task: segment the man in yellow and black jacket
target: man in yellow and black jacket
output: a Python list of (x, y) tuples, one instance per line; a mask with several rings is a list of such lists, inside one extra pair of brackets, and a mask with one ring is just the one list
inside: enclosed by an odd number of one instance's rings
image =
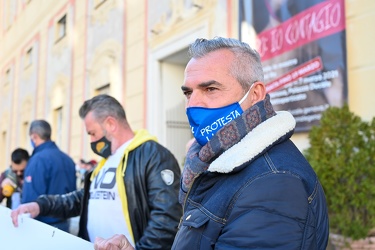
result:
[(94, 152), (103, 157), (96, 168), (86, 176), (83, 190), (63, 195), (55, 195), (41, 196), (34, 202), (23, 205), (17, 210), (12, 211), (12, 217), (15, 224), (18, 214), (28, 211), (33, 218), (37, 215), (49, 215), (68, 218), (80, 215), (79, 231), (78, 235), (84, 239), (94, 242), (96, 238), (107, 238), (115, 234), (122, 234), (127, 235), (135, 249), (170, 249), (177, 230), (179, 220), (182, 214), (182, 209), (178, 202), (178, 195), (180, 175), (180, 169), (177, 161), (170, 151), (158, 143), (155, 137), (149, 134), (146, 130), (132, 131), (126, 120), (125, 112), (118, 101), (107, 95), (99, 95), (85, 102), (80, 109), (80, 116), (84, 120), (87, 132), (91, 138), (91, 147)]

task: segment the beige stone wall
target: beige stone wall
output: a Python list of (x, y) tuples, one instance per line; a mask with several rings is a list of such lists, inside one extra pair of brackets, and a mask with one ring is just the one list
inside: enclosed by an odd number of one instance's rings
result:
[[(87, 46), (87, 31), (91, 24), (87, 22), (88, 9), (94, 0), (34, 0), (30, 1), (14, 0), (0, 2), (0, 171), (8, 166), (11, 151), (18, 146), (31, 150), (28, 135), (28, 125), (33, 119), (42, 118), (54, 124), (54, 107), (64, 104), (67, 109), (62, 134), (61, 149), (69, 154), (76, 160), (80, 158), (95, 158), (90, 149), (89, 141), (78, 113), (78, 109), (84, 100), (97, 93), (96, 84), (104, 84), (97, 79), (104, 76), (107, 69), (112, 69), (112, 83), (110, 92), (124, 104), (132, 129), (146, 128), (159, 137), (160, 142), (168, 147), (171, 140), (168, 136), (168, 115), (173, 111), (183, 109), (183, 98), (178, 87), (182, 84), (184, 61), (174, 67), (173, 57), (179, 53), (184, 53), (189, 43), (198, 37), (229, 36), (238, 37), (238, 0), (194, 0), (196, 7), (184, 6), (182, 0), (175, 1), (169, 0), (152, 1), (144, 0), (107, 0), (107, 12), (114, 6), (125, 9), (124, 28), (117, 32), (125, 32), (123, 43), (105, 39), (90, 55)], [(371, 82), (375, 75), (375, 49), (373, 45), (375, 34), (372, 30), (372, 26), (375, 22), (375, 0), (346, 0), (347, 38), (349, 105), (352, 110), (366, 119), (374, 117), (375, 100), (372, 96), (375, 91), (375, 85)], [(66, 62), (71, 66), (72, 76), (62, 75), (51, 90), (46, 88), (48, 73), (46, 69), (47, 60), (48, 30), (70, 6), (74, 9), (74, 21), (69, 28), (69, 36), (66, 42), (68, 47), (73, 50), (71, 62)], [(37, 91), (20, 98), (26, 89), (17, 85), (26, 74), (21, 66), (28, 46), (37, 42), (38, 52), (34, 69), (37, 74)], [(307, 133), (295, 135), (293, 139), (301, 150), (308, 146)], [(180, 158), (183, 153), (184, 140), (170, 147), (178, 147), (177, 151)], [(113, 64), (100, 74), (100, 68), (108, 63), (109, 58), (115, 58)], [(98, 12), (95, 21), (105, 22), (105, 14)], [(161, 3), (168, 5), (159, 12), (157, 6)], [(175, 84), (168, 84), (167, 79), (174, 79)], [(176, 118), (178, 122), (184, 119), (183, 115)], [(10, 77), (6, 74), (11, 68)], [(162, 89), (168, 85), (168, 90)], [(164, 74), (170, 74), (167, 78)]]
[[(28, 132), (28, 126), (31, 120), (38, 118), (43, 118), (53, 122), (45, 116), (45, 104), (43, 101), (46, 94), (44, 90), (45, 74), (43, 67), (45, 64), (46, 53), (45, 44), (47, 32), (52, 16), (67, 5), (68, 1), (55, 1), (41, 0), (27, 1), (15, 0), (13, 1), (1, 1), (0, 14), (0, 25), (1, 29), (0, 36), (0, 69), (1, 75), (0, 90), (3, 102), (0, 108), (0, 125), (2, 138), (0, 140), (0, 170), (5, 169), (10, 163), (10, 153), (17, 147), (22, 147), (27, 149), (31, 152), (30, 142), (27, 136)], [(39, 90), (31, 93), (21, 99), (19, 98), (25, 90), (18, 85), (19, 82), (28, 77), (28, 74), (36, 74), (37, 78), (36, 88)], [(32, 66), (28, 69), (24, 69), (25, 54), (30, 45), (36, 45), (37, 55), (33, 56), (34, 60)], [(4, 17), (10, 14), (8, 3), (12, 4), (11, 9), (14, 11), (10, 20)], [(10, 68), (10, 76), (8, 80), (7, 72)]]

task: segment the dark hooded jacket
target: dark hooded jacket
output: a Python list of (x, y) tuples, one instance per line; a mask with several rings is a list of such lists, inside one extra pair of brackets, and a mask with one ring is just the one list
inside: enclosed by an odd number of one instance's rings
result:
[(326, 249), (329, 232), (327, 207), (323, 189), (315, 173), (312, 168), (289, 138), (293, 132), (295, 125), (294, 117), (286, 112), (279, 113), (260, 124), (240, 141), (223, 153), (211, 163), (207, 170), (197, 177), (189, 191), (185, 200), (183, 218), (172, 249), (182, 250), (187, 249), (201, 250), (216, 249), (280, 249), (321, 250)]

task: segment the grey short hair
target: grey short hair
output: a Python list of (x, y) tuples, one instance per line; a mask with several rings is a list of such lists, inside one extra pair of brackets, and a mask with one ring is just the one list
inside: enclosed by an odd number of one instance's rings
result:
[(264, 80), (264, 75), (260, 57), (259, 53), (248, 44), (232, 38), (216, 37), (212, 39), (206, 39), (200, 38), (190, 45), (189, 50), (189, 54), (190, 58), (201, 58), (205, 56), (211, 52), (216, 51), (222, 49), (228, 49), (233, 52), (235, 58), (233, 64), (231, 65), (230, 72), (237, 80), (241, 85), (243, 89), (247, 90), (253, 83), (258, 81), (263, 82)]
[(34, 134), (36, 134), (42, 139), (46, 141), (51, 139), (51, 127), (49, 123), (47, 121), (43, 120), (35, 120), (30, 124), (29, 135), (36, 133)]
[(126, 122), (126, 116), (125, 111), (121, 104), (113, 97), (105, 94), (102, 94), (85, 101), (79, 110), (79, 115), (83, 120), (91, 110), (94, 116), (98, 120), (96, 121), (102, 122), (106, 118), (110, 116), (122, 122)]

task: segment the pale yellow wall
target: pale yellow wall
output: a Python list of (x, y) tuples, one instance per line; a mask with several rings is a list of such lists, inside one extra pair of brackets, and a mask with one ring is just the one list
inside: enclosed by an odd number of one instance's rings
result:
[(128, 120), (132, 128), (136, 130), (138, 129), (145, 128), (145, 111), (146, 96), (145, 92), (146, 80), (145, 74), (146, 74), (147, 59), (146, 50), (147, 41), (146, 32), (146, 18), (147, 0), (141, 0), (137, 1), (131, 0), (127, 0), (126, 3), (125, 8), (127, 8), (126, 15), (127, 32), (126, 35), (126, 49), (125, 74), (125, 87), (124, 91), (125, 96), (124, 104)]
[(371, 0), (346, 0), (347, 31), (348, 65), (349, 72), (348, 76), (349, 86), (349, 109), (367, 120), (372, 119), (375, 115), (375, 100), (374, 96), (375, 90), (375, 86), (374, 82), (375, 76), (375, 44), (374, 46), (375, 36), (374, 28), (375, 22), (375, 1)]

